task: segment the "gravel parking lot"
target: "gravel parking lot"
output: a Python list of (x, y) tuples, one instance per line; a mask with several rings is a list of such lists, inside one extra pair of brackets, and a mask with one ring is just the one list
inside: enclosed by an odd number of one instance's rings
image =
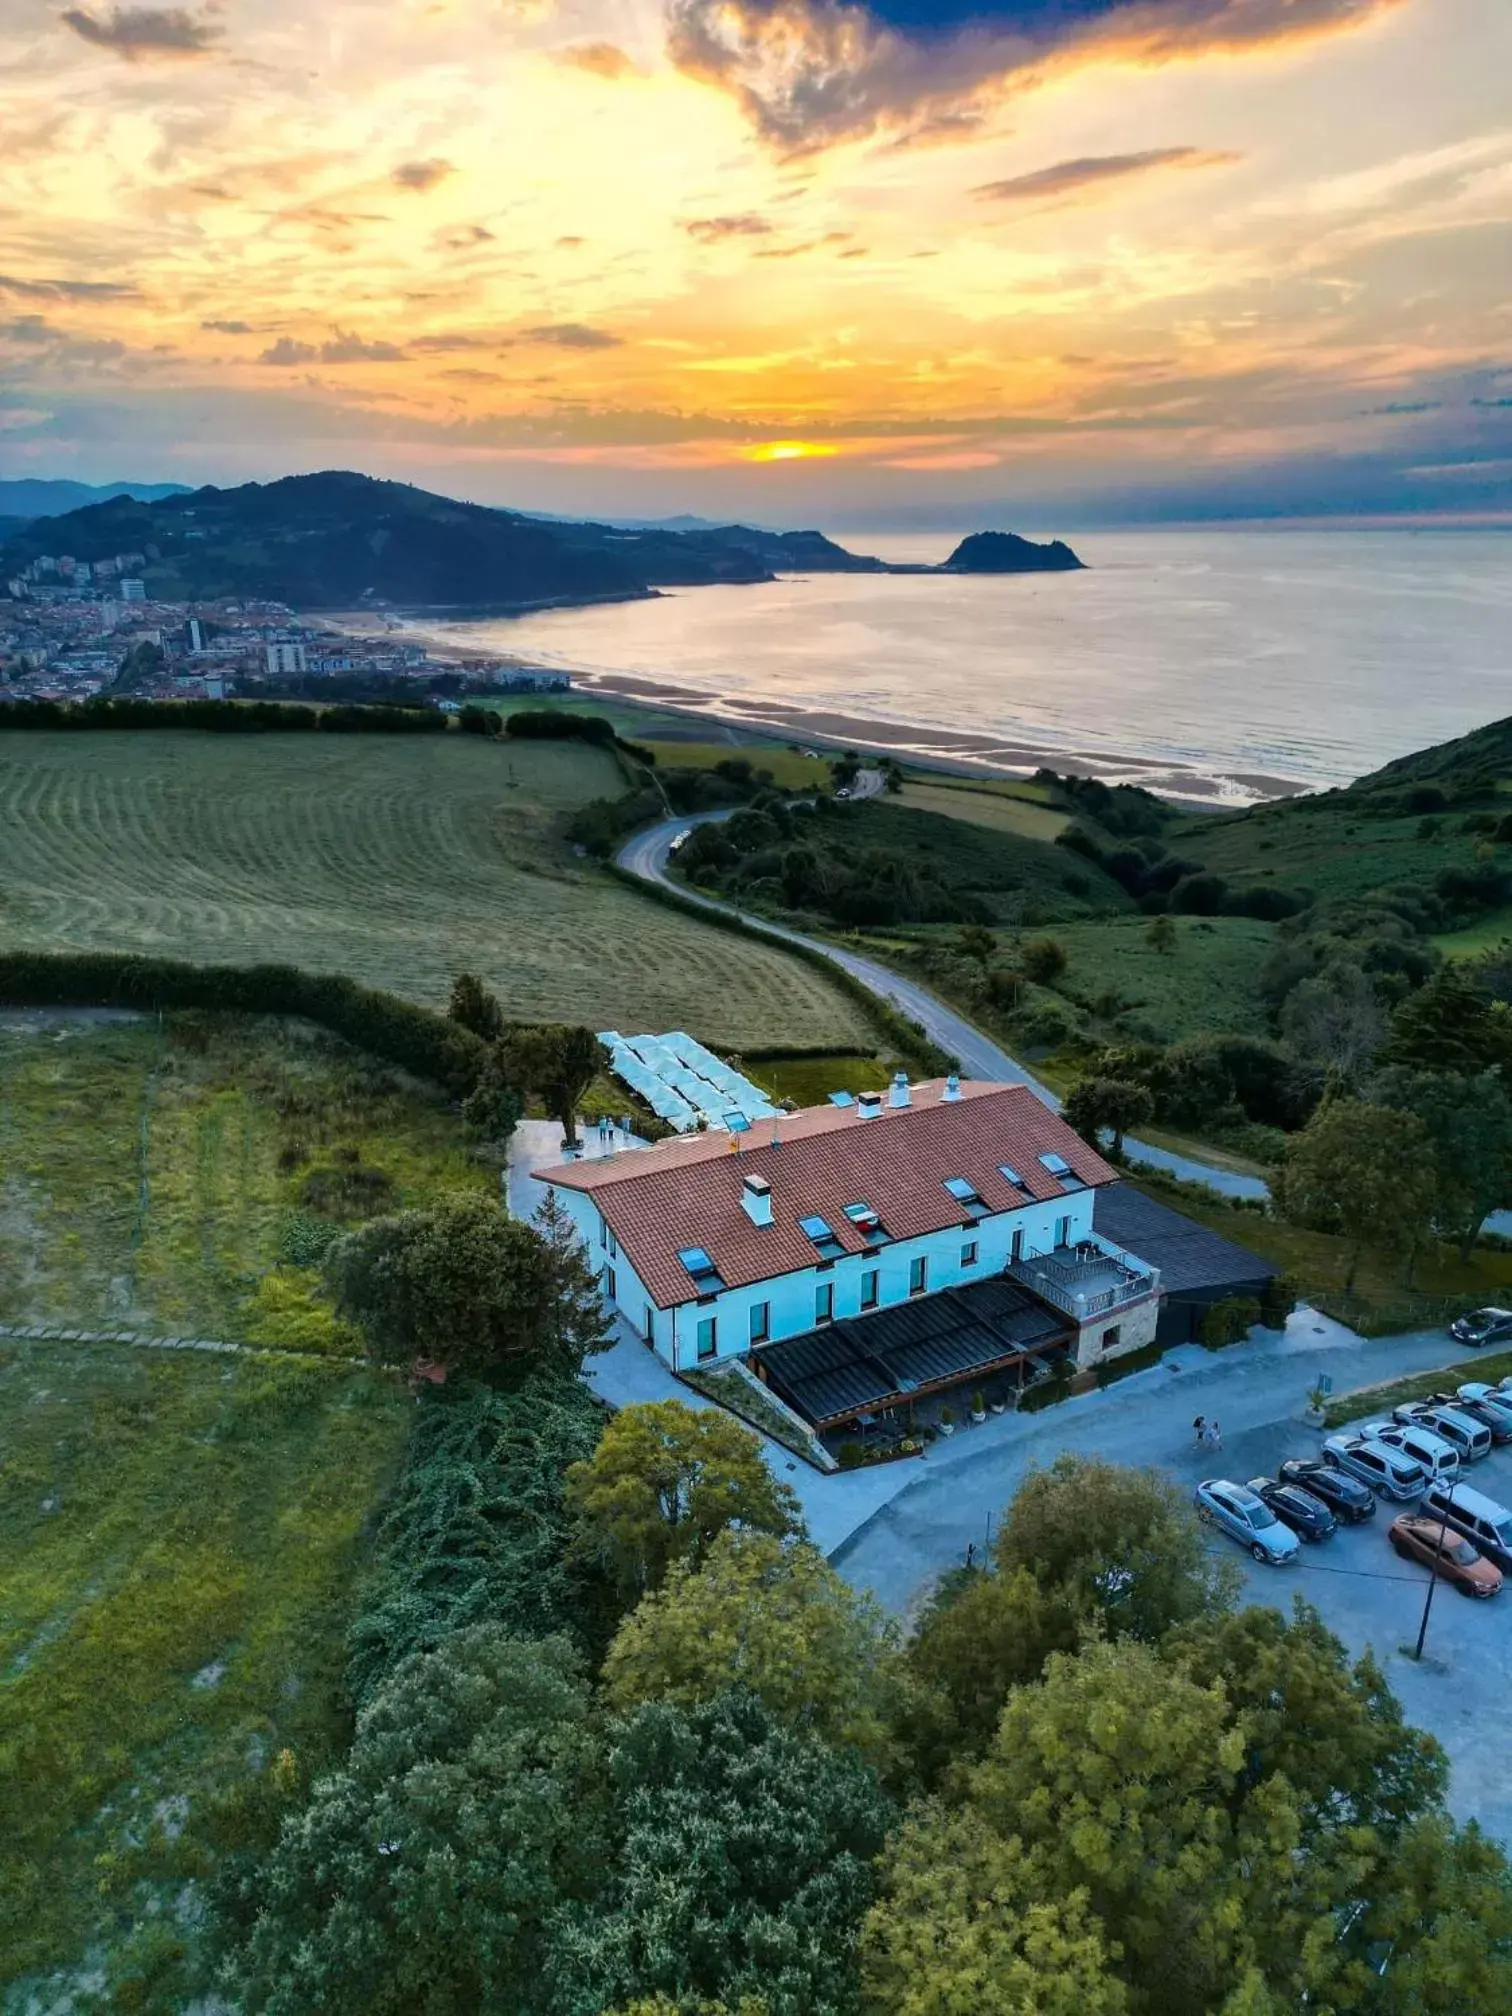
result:
[[(1278, 1569), (1256, 1564), (1237, 1543), (1215, 1534), (1211, 1547), (1242, 1565), (1251, 1600), (1286, 1608), (1295, 1592), (1305, 1598), (1354, 1652), (1371, 1646), (1409, 1720), (1434, 1732), (1453, 1764), (1454, 1806), (1504, 1840), (1512, 1839), (1512, 1748), (1502, 1733), (1512, 1676), (1512, 1583), (1493, 1601), (1467, 1599), (1442, 1579), (1435, 1593), (1422, 1663), (1412, 1658), (1429, 1578), (1428, 1569), (1399, 1558), (1384, 1537), (1394, 1515), (1415, 1508), (1382, 1499), (1371, 1523), (1341, 1528), (1326, 1542), (1304, 1546), (1296, 1564)], [(1322, 1433), (1280, 1422), (1227, 1438), (1222, 1453), (1191, 1453), (1190, 1476), (1221, 1474), (1241, 1483), (1261, 1474), (1272, 1475), (1287, 1456), (1316, 1456)], [(1466, 1469), (1465, 1481), (1503, 1505), (1512, 1506), (1512, 1447), (1509, 1443)]]

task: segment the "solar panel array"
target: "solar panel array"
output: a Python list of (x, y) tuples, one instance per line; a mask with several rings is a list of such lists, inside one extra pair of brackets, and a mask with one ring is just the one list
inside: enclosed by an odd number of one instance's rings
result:
[(756, 1120), (776, 1117), (777, 1110), (759, 1089), (683, 1031), (627, 1037), (614, 1030), (599, 1033), (599, 1040), (609, 1052), (611, 1070), (678, 1132), (692, 1131), (702, 1122), (710, 1129), (736, 1131)]

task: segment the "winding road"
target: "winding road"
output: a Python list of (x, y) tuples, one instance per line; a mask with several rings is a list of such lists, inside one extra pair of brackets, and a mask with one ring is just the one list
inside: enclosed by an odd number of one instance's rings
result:
[[(996, 1082), (1023, 1083), (1053, 1109), (1060, 1107), (1055, 1095), (1024, 1067), (974, 1025), (926, 989), (861, 953), (771, 922), (691, 890), (670, 876), (668, 865), (673, 839), (693, 826), (729, 818), (730, 808), (699, 814), (669, 819), (638, 833), (619, 851), (618, 865), (644, 881), (666, 888), (703, 908), (733, 916), (770, 938), (816, 951), (922, 1027), (931, 1041), (957, 1058), (965, 1075)], [(1263, 1180), (1177, 1153), (1128, 1136), (1124, 1145), (1129, 1159), (1205, 1185), (1231, 1197), (1264, 1198), (1268, 1193)], [(881, 788), (880, 772), (861, 772), (856, 796), (872, 796)]]

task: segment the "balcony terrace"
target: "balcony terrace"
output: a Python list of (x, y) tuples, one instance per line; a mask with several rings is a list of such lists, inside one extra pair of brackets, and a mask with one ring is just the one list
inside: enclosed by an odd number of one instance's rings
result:
[(1094, 1234), (1072, 1245), (1010, 1263), (1006, 1272), (1042, 1300), (1082, 1325), (1159, 1291), (1160, 1272), (1142, 1260)]

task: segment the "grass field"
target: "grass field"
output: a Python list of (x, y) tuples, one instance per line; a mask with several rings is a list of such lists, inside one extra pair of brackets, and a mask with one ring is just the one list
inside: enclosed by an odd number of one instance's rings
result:
[(286, 1796), (338, 1755), (345, 1735), (340, 1693), (342, 1648), (367, 1520), (399, 1461), (410, 1405), (398, 1386), (360, 1369), (283, 1359), (223, 1359), (107, 1346), (0, 1345), (0, 1946), (0, 2009), (6, 2011), (181, 2010), (205, 1987), (198, 1951), (208, 1885), (227, 1852), (266, 1840), (280, 1788)]
[(720, 762), (735, 758), (750, 762), (754, 770), (769, 770), (776, 786), (796, 791), (817, 791), (828, 786), (831, 774), (829, 763), (820, 758), (803, 755), (785, 747), (693, 741), (665, 741), (637, 736), (632, 738), (655, 752), (658, 768), (713, 768)]
[(1106, 991), (1115, 992), (1154, 1037), (1163, 1043), (1210, 1032), (1266, 1034), (1264, 1007), (1255, 989), (1255, 973), (1274, 942), (1275, 926), (1244, 918), (1176, 919), (1176, 951), (1164, 955), (1148, 944), (1148, 918), (1114, 918), (1094, 924), (1057, 924), (1053, 933), (1067, 949), (1070, 964), (1063, 984), (1088, 1000)]
[(809, 1057), (781, 1058), (750, 1063), (744, 1067), (748, 1076), (776, 1100), (791, 1099), (799, 1106), (823, 1104), (831, 1091), (844, 1090), (855, 1092), (884, 1088), (891, 1081), (892, 1067), (874, 1055), (854, 1053)]
[(348, 1353), (358, 1347), (321, 1294), (315, 1261), (321, 1240), (366, 1208), (403, 1208), (447, 1188), (492, 1186), (492, 1172), (470, 1159), (460, 1125), (447, 1107), (329, 1037), (299, 1025), (192, 1016), (105, 1022), (0, 1011), (0, 1322), (110, 1328)]
[(1431, 819), (1432, 833), (1424, 836), (1420, 818), (1370, 816), (1348, 800), (1300, 800), (1286, 801), (1236, 819), (1195, 821), (1171, 836), (1171, 847), (1242, 887), (1270, 880), (1285, 888), (1311, 888), (1320, 899), (1352, 897), (1394, 885), (1428, 885), (1442, 869), (1474, 867), (1479, 837), (1464, 833), (1456, 816), (1444, 815)]
[(348, 975), (430, 1004), (443, 1001), (457, 969), (478, 970), (513, 1015), (652, 1029), (684, 1027), (717, 1046), (869, 1042), (864, 1015), (814, 971), (770, 947), (724, 934), (641, 897), (577, 857), (560, 837), (561, 816), (591, 797), (620, 795), (625, 783), (611, 755), (579, 744), (488, 742), (470, 737), (222, 736), (147, 732), (10, 736), (0, 750), (0, 944), (36, 949), (120, 949), (231, 963), (283, 960)]
[(1436, 934), (1430, 942), (1449, 959), (1468, 959), (1496, 949), (1512, 938), (1512, 908), (1503, 908), (1492, 912), (1473, 925), (1455, 932)]
[(1052, 841), (1070, 822), (1065, 814), (1014, 791), (967, 784), (960, 785), (910, 776), (900, 797), (893, 801), (907, 808), (933, 812), (972, 824), (1037, 840)]

